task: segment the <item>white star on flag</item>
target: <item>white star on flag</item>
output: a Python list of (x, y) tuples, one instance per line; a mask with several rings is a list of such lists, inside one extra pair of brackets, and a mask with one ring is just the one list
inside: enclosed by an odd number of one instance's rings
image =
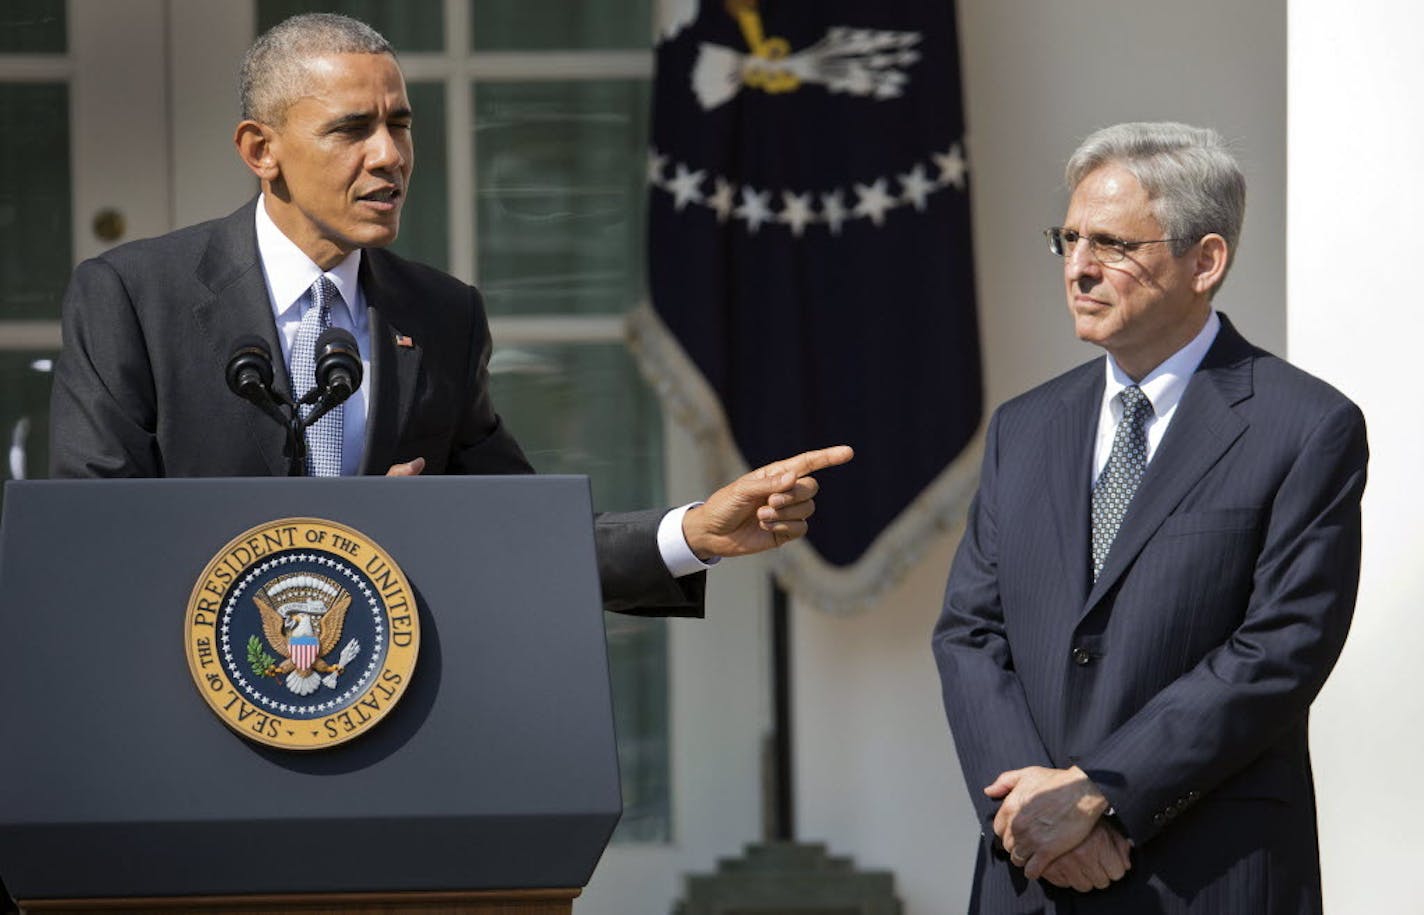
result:
[(952, 185), (962, 190), (965, 185), (965, 174), (967, 170), (967, 164), (960, 145), (956, 143), (945, 153), (931, 156), (940, 170), (938, 181), (941, 185)]
[(824, 222), (828, 224), (833, 235), (839, 235), (842, 225), (848, 214), (842, 199), (842, 192), (838, 189), (828, 194), (821, 195)]
[(877, 227), (883, 225), (886, 211), (896, 206), (894, 199), (887, 194), (887, 180), (881, 177), (871, 185), (854, 184), (858, 199), (853, 212), (858, 216), (868, 216)]
[(743, 204), (734, 211), (737, 217), (746, 220), (749, 232), (755, 234), (762, 224), (772, 220), (773, 216), (769, 203), (770, 191), (755, 191), (751, 186), (743, 186), (742, 191)]
[(647, 179), (649, 184), (655, 187), (663, 187), (663, 170), (666, 165), (668, 157), (657, 153), (656, 150), (650, 150), (647, 166)]
[(716, 177), (715, 182), (715, 191), (705, 202), (716, 212), (719, 223), (724, 223), (733, 209), (734, 203), (733, 199), (734, 187), (722, 177)]
[(788, 191), (782, 191), (783, 208), (778, 218), (779, 222), (790, 226), (794, 236), (798, 237), (802, 236), (806, 225), (815, 221), (810, 194), (794, 194)]
[(935, 188), (935, 183), (927, 178), (923, 164), (916, 164), (914, 168), (907, 174), (898, 175), (903, 189), (901, 199), (907, 202), (912, 203), (917, 211), (924, 212), (927, 205), (927, 197)]
[(704, 196), (700, 189), (700, 185), (706, 174), (703, 170), (689, 172), (686, 166), (682, 163), (678, 163), (676, 167), (676, 176), (667, 183), (667, 190), (673, 194), (675, 210), (680, 212), (690, 203), (702, 203)]

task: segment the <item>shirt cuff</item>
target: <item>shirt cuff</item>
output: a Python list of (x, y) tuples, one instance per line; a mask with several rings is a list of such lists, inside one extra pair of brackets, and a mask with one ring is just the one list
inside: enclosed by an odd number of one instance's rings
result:
[(657, 536), (659, 549), (663, 562), (674, 579), (704, 571), (720, 561), (720, 557), (715, 557), (709, 562), (702, 562), (687, 544), (682, 528), (683, 518), (689, 509), (703, 503), (693, 502), (686, 505), (669, 510), (663, 517), (659, 525)]

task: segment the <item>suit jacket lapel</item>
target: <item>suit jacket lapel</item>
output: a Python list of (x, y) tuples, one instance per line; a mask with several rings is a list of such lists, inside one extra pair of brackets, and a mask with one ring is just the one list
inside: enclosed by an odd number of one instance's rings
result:
[(388, 268), (381, 250), (368, 249), (363, 253), (360, 280), (367, 303), (371, 343), (371, 377), (368, 381), (368, 403), (366, 441), (359, 472), (363, 474), (382, 474), (394, 463), (407, 419), (412, 412), (422, 357), (420, 341), (407, 338), (402, 346), (395, 343), (403, 325), (408, 327), (402, 316), (405, 305), (387, 276)]
[[(212, 292), (211, 296), (192, 305), (197, 324), (213, 357), (209, 370), (222, 375), (235, 344), (239, 339), (255, 334), (266, 342), (273, 356), (275, 389), (290, 394), (290, 387), (256, 243), (255, 200), (222, 220), (196, 270), (197, 278)], [(243, 412), (247, 420), (247, 430), (273, 475), (287, 475), (290, 466), (286, 451), (286, 431), (269, 417), (254, 408)]]
[(1101, 403), (1104, 384), (1103, 361), (1097, 360), (1071, 381), (1062, 395), (1062, 406), (1052, 421), (1047, 437), (1049, 448), (1047, 459), (1053, 515), (1070, 593), (1077, 599), (1087, 593), (1089, 576), (1088, 522), (1091, 467), (1096, 425)]
[(1215, 464), (1245, 430), (1248, 424), (1232, 408), (1251, 395), (1254, 349), (1238, 334), (1223, 314), (1219, 335), (1197, 370), (1141, 482), (1107, 558), (1105, 566), (1089, 594), (1083, 612), (1090, 611), (1112, 588), (1153, 534), (1195, 484)]

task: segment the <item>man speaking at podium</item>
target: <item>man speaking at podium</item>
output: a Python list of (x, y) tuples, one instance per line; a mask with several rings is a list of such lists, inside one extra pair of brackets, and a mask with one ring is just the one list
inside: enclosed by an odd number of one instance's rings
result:
[[(53, 477), (148, 477), (393, 474), (489, 474), (534, 472), (491, 404), (488, 371), (491, 340), (479, 291), (430, 267), (406, 261), (383, 249), (395, 240), (413, 163), (412, 111), (393, 49), (379, 33), (355, 20), (330, 13), (293, 17), (262, 34), (245, 55), (240, 78), (241, 117), (234, 136), (238, 154), (260, 181), (261, 196), (224, 218), (114, 249), (77, 267), (63, 303), (64, 346), (56, 370), (52, 401), (51, 472)], [(701, 615), (705, 568), (718, 558), (762, 551), (804, 535), (818, 485), (810, 473), (851, 459), (844, 446), (810, 452), (752, 471), (691, 508), (602, 516), (597, 522), (597, 552), (606, 608), (644, 614)], [(226, 367), (238, 344), (282, 358), (272, 388), (294, 401), (314, 386), (318, 344), (335, 327), (350, 332), (368, 368), (351, 398), (297, 434), (227, 388)]]

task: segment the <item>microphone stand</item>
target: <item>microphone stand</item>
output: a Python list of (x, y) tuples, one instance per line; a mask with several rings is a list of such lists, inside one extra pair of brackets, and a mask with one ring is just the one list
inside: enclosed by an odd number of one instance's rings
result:
[[(274, 376), (270, 353), (264, 341), (250, 337), (240, 341), (227, 366), (228, 386), (234, 393), (257, 406), (286, 430), (290, 476), (305, 476), (305, 430), (331, 410), (345, 402), (360, 387), (362, 371), (355, 342), (347, 332), (330, 329), (318, 341), (317, 384), (297, 401), (273, 385)], [(313, 407), (305, 417), (300, 414), (303, 406)]]
[[(275, 401), (268, 412), (286, 428), (289, 448), (292, 458), (289, 476), (304, 476), (306, 451), (305, 430), (331, 410), (339, 406), (351, 396), (349, 391), (338, 392), (334, 387), (323, 387), (319, 383), (294, 403), (284, 392), (273, 390)], [(303, 406), (313, 406), (312, 410), (303, 418), (299, 409)]]

